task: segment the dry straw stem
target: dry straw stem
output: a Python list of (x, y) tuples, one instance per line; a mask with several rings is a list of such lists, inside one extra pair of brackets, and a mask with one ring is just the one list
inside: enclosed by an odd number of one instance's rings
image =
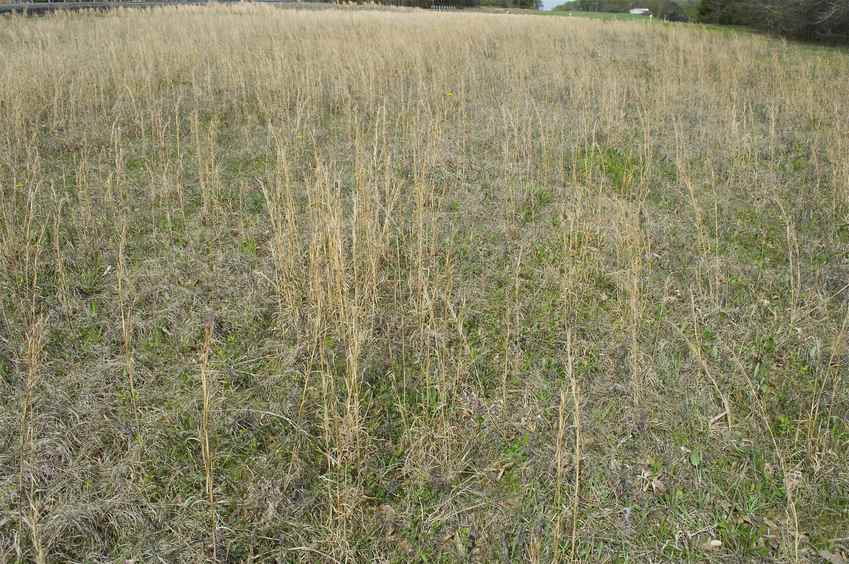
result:
[(120, 222), (120, 231), (116, 274), (121, 320), (121, 329), (124, 363), (131, 409), (138, 428), (138, 415), (137, 394), (135, 386), (135, 363), (133, 347), (133, 332), (132, 299), (129, 286), (129, 276), (126, 263), (126, 252), (128, 223), (125, 216)]
[[(582, 446), (580, 407), (580, 398), (578, 386), (574, 373), (573, 363), (571, 359), (569, 362), (569, 368), (573, 406), (575, 434), (574, 471), (574, 488), (572, 502), (571, 558), (574, 562), (577, 548), (577, 527), (579, 512), (581, 466)], [(570, 360), (572, 356), (571, 344), (569, 345), (569, 354)]]
[(644, 257), (648, 252), (648, 244), (641, 223), (642, 208), (641, 197), (634, 202), (624, 201), (620, 203), (620, 220), (618, 237), (619, 253), (626, 266), (625, 292), (627, 297), (627, 324), (629, 348), (629, 365), (631, 380), (632, 399), (635, 405), (639, 404), (648, 383), (645, 379), (641, 356), (640, 337), (643, 318), (643, 289), (646, 264)]
[(213, 474), (213, 455), (210, 445), (210, 417), (212, 394), (212, 374), (209, 363), (209, 356), (211, 351), (214, 321), (210, 316), (204, 325), (204, 333), (200, 361), (200, 369), (202, 404), (200, 434), (199, 439), (201, 446), (205, 483), (205, 490), (210, 516), (210, 537), (213, 561), (217, 559), (217, 538), (218, 518), (215, 506)]
[(505, 301), (506, 307), (504, 324), (505, 328), (504, 358), (501, 390), (502, 400), (506, 406), (508, 402), (508, 385), (510, 377), (515, 371), (521, 355), (518, 346), (516, 335), (520, 329), (520, 318), (521, 314), (519, 302), (521, 262), (524, 249), (519, 250), (513, 274), (511, 298)]
[[(62, 251), (61, 228), (63, 217), (63, 209), (67, 201), (64, 198), (55, 203), (56, 208), (53, 216), (52, 235), (53, 249), (55, 253), (55, 269), (58, 280), (58, 285), (57, 296), (64, 310), (65, 316), (70, 315), (70, 291), (65, 262)], [(54, 190), (54, 201), (57, 197)]]
[(554, 503), (557, 514), (554, 524), (553, 541), (554, 560), (559, 562), (562, 558), (561, 545), (562, 523), (566, 508), (563, 495), (564, 470), (566, 466), (564, 448), (567, 425), (566, 416), (567, 406), (571, 397), (572, 409), (572, 425), (574, 429), (573, 478), (571, 508), (571, 532), (569, 561), (575, 561), (577, 546), (577, 527), (579, 512), (581, 477), (582, 438), (581, 435), (580, 394), (576, 376), (574, 372), (574, 356), (572, 331), (568, 330), (566, 336), (565, 369), (569, 392), (564, 384), (561, 388), (558, 416), (558, 430), (555, 448), (555, 461), (556, 475)]
[(272, 254), (275, 260), (276, 286), (280, 301), (280, 315), (285, 327), (296, 330), (300, 325), (300, 283), (302, 272), (299, 259), (301, 247), (298, 230), (297, 213), (291, 188), (291, 182), (286, 158), (282, 151), (277, 156), (277, 175), (271, 188), (260, 179), (260, 184), (267, 207), (273, 235)]
[(34, 560), (40, 564), (47, 561), (45, 548), (42, 541), (39, 522), (39, 501), (36, 495), (36, 485), (33, 470), (35, 464), (33, 443), (34, 397), (40, 378), (40, 366), (44, 340), (44, 318), (37, 318), (26, 332), (26, 351), (24, 360), (26, 368), (24, 387), (21, 394), (19, 442), (18, 489), (20, 498), (19, 509), (18, 543), (23, 537), (23, 526), (27, 525), (30, 539), (32, 543)]
[[(34, 440), (36, 390), (41, 379), (41, 366), (45, 335), (45, 320), (39, 293), (39, 286), (45, 225), (39, 233), (35, 224), (37, 186), (30, 186), (27, 191), (26, 221), (22, 241), (17, 242), (23, 247), (24, 261), (22, 276), (23, 287), (17, 296), (22, 321), (26, 324), (23, 337), (24, 351), (21, 362), (26, 369), (21, 381), (19, 408), (18, 481), (18, 529), (17, 542), (20, 543), (24, 536), (24, 527), (26, 524), (34, 553), (32, 557), (39, 563), (46, 562), (46, 550), (43, 544), (39, 521), (40, 517), (35, 470), (37, 461)], [(16, 548), (20, 553), (20, 544)]]
[(788, 213), (780, 200), (774, 199), (779, 210), (785, 229), (787, 251), (788, 269), (788, 284), (791, 298), (790, 305), (790, 327), (795, 326), (798, 320), (802, 285), (799, 244), (796, 229), (792, 218)]

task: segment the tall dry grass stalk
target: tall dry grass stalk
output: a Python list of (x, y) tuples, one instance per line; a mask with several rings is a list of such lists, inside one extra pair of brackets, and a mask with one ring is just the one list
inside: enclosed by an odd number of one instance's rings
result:
[(520, 249), (513, 272), (510, 296), (505, 301), (506, 307), (504, 324), (505, 330), (504, 360), (501, 387), (501, 394), (504, 405), (508, 405), (508, 386), (510, 378), (515, 373), (520, 355), (516, 335), (520, 327), (520, 277), (523, 249)]
[(581, 405), (579, 389), (574, 371), (574, 362), (571, 333), (567, 335), (568, 349), (567, 353), (568, 363), (568, 368), (573, 407), (573, 422), (575, 430), (574, 467), (574, 487), (572, 501), (572, 520), (570, 554), (571, 561), (575, 561), (577, 548), (577, 533), (581, 485), (581, 466), (582, 448)]
[[(40, 564), (47, 561), (47, 554), (41, 531), (40, 516), (41, 501), (37, 493), (37, 454), (34, 441), (36, 422), (35, 403), (37, 399), (35, 395), (42, 377), (42, 358), (46, 329), (46, 321), (40, 291), (43, 247), (46, 225), (38, 230), (37, 219), (36, 197), (39, 185), (30, 185), (26, 191), (23, 229), (17, 235), (6, 231), (3, 243), (16, 245), (6, 248), (7, 252), (18, 253), (12, 262), (16, 277), (12, 287), (17, 291), (6, 298), (16, 299), (19, 318), (24, 326), (21, 361), (24, 368), (19, 396), (18, 455), (17, 460), (18, 529), (16, 551), (21, 555), (20, 544), (25, 535), (29, 537), (32, 547), (32, 558)], [(17, 262), (23, 258), (23, 265)]]
[(558, 430), (555, 445), (555, 481), (554, 504), (556, 514), (552, 536), (552, 549), (556, 555), (553, 560), (558, 561), (561, 555), (561, 548), (564, 510), (563, 489), (565, 458), (564, 445), (567, 426), (566, 417), (567, 395), (565, 389), (561, 389), (558, 413)]
[(802, 287), (802, 280), (800, 260), (800, 252), (798, 238), (793, 218), (788, 213), (780, 201), (776, 200), (776, 204), (779, 209), (784, 227), (786, 239), (788, 270), (787, 274), (790, 299), (790, 324), (792, 328), (797, 322), (800, 314), (799, 312)]
[(217, 544), (218, 514), (215, 506), (213, 472), (214, 465), (213, 454), (210, 444), (211, 429), (210, 424), (210, 417), (212, 397), (212, 373), (210, 367), (210, 355), (212, 344), (213, 326), (214, 320), (210, 317), (204, 325), (204, 332), (200, 360), (201, 397), (202, 401), (199, 435), (204, 473), (206, 499), (210, 518), (210, 541), (213, 561), (217, 560)]
[(642, 225), (643, 208), (639, 198), (636, 202), (620, 202), (620, 218), (618, 238), (619, 252), (624, 263), (624, 287), (627, 303), (628, 361), (631, 380), (631, 389), (634, 406), (639, 404), (648, 384), (643, 365), (640, 338), (643, 319), (643, 289), (646, 267), (645, 256), (650, 252)]
[[(53, 249), (55, 254), (55, 271), (58, 283), (57, 297), (63, 308), (67, 317), (71, 314), (71, 298), (67, 272), (62, 249), (61, 233), (63, 210), (66, 200), (60, 199), (55, 205), (55, 210), (53, 215), (52, 236)], [(57, 199), (54, 191), (54, 201)]]
[(302, 266), (299, 260), (302, 245), (299, 239), (297, 212), (292, 194), (287, 161), (283, 153), (278, 153), (277, 162), (278, 173), (275, 178), (273, 187), (261, 185), (269, 215), (273, 237), (272, 253), (275, 259), (276, 284), (280, 302), (280, 312), (286, 327), (296, 330), (300, 327), (301, 315), (300, 299), (302, 274)]
[(190, 121), (191, 133), (194, 143), (195, 155), (195, 165), (197, 169), (202, 204), (201, 213), (204, 221), (213, 221), (213, 212), (218, 208), (217, 204), (220, 200), (221, 184), (220, 175), (216, 152), (217, 148), (218, 123), (214, 119), (204, 126), (201, 122), (199, 111), (191, 113)]
[(135, 385), (135, 363), (133, 345), (133, 332), (132, 301), (126, 258), (127, 233), (128, 229), (127, 218), (123, 217), (119, 224), (121, 231), (118, 244), (116, 277), (121, 321), (121, 332), (125, 375), (127, 379), (127, 390), (129, 397), (129, 403), (138, 428), (138, 416), (137, 393)]
[(573, 469), (573, 477), (571, 507), (571, 524), (569, 561), (576, 561), (576, 556), (578, 540), (578, 524), (581, 484), (581, 464), (582, 450), (580, 394), (576, 376), (574, 372), (574, 362), (573, 339), (570, 329), (566, 337), (565, 365), (569, 391), (567, 392), (565, 385), (561, 390), (558, 414), (558, 429), (555, 453), (556, 476), (555, 489), (555, 506), (558, 512), (554, 525), (552, 546), (554, 553), (554, 560), (559, 562), (562, 558), (561, 546), (562, 523), (565, 512), (565, 503), (563, 496), (564, 469), (566, 465), (564, 447), (567, 424), (566, 419), (566, 407), (571, 398), (572, 420), (572, 425), (574, 429), (574, 445), (572, 465)]
[(26, 524), (33, 551), (33, 559), (40, 564), (47, 562), (47, 554), (40, 528), (40, 502), (37, 496), (34, 472), (35, 461), (34, 456), (33, 431), (35, 415), (34, 410), (34, 394), (41, 378), (40, 367), (44, 342), (45, 322), (44, 318), (34, 319), (26, 334), (26, 350), (24, 359), (26, 370), (21, 398), (20, 413), (18, 482), (19, 504), (19, 516), (18, 539), (22, 539), (24, 535), (23, 529)]

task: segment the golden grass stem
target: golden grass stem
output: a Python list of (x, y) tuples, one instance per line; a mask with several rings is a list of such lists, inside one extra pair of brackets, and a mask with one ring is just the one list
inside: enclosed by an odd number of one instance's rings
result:
[(210, 516), (210, 537), (213, 562), (217, 559), (217, 535), (218, 519), (214, 496), (213, 467), (213, 455), (210, 444), (210, 407), (212, 399), (212, 375), (209, 359), (212, 344), (213, 322), (211, 316), (204, 325), (204, 334), (200, 360), (200, 369), (202, 402), (200, 436), (205, 482), (205, 490)]

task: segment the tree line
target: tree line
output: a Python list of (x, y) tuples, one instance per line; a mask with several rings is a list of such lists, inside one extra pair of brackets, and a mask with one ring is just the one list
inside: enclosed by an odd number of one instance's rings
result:
[(688, 16), (701, 22), (731, 25), (742, 25), (795, 38), (832, 41), (849, 43), (849, 0), (637, 0), (573, 0), (563, 4), (557, 9), (566, 10), (623, 13), (633, 8), (649, 8), (656, 17), (667, 19), (683, 19)]
[[(343, 0), (345, 1), (359, 4), (372, 2), (385, 5), (434, 9), (446, 8), (459, 9), (481, 7), (492, 7), (526, 9), (539, 9), (542, 5), (541, 0)], [(335, 0), (311, 0), (322, 2), (332, 2)]]
[(641, 1), (629, 0), (574, 0), (558, 6), (557, 10), (620, 13), (625, 13), (634, 8), (649, 8), (654, 16), (665, 19), (687, 19), (687, 11), (678, 2), (671, 0), (645, 0)]
[(803, 39), (819, 39), (849, 42), (849, 0), (702, 0), (699, 10), (700, 21), (722, 24), (747, 25), (755, 28)]

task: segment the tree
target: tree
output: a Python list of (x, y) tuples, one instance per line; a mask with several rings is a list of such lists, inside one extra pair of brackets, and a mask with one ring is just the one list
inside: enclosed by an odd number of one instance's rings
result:
[(756, 28), (789, 36), (807, 39), (823, 39), (849, 41), (849, 2), (844, 0), (702, 0), (699, 11), (699, 16), (702, 21), (724, 24), (748, 25)]
[(686, 13), (678, 3), (672, 0), (648, 0), (639, 3), (639, 7), (644, 7), (649, 8), (654, 16), (664, 19), (686, 19)]

